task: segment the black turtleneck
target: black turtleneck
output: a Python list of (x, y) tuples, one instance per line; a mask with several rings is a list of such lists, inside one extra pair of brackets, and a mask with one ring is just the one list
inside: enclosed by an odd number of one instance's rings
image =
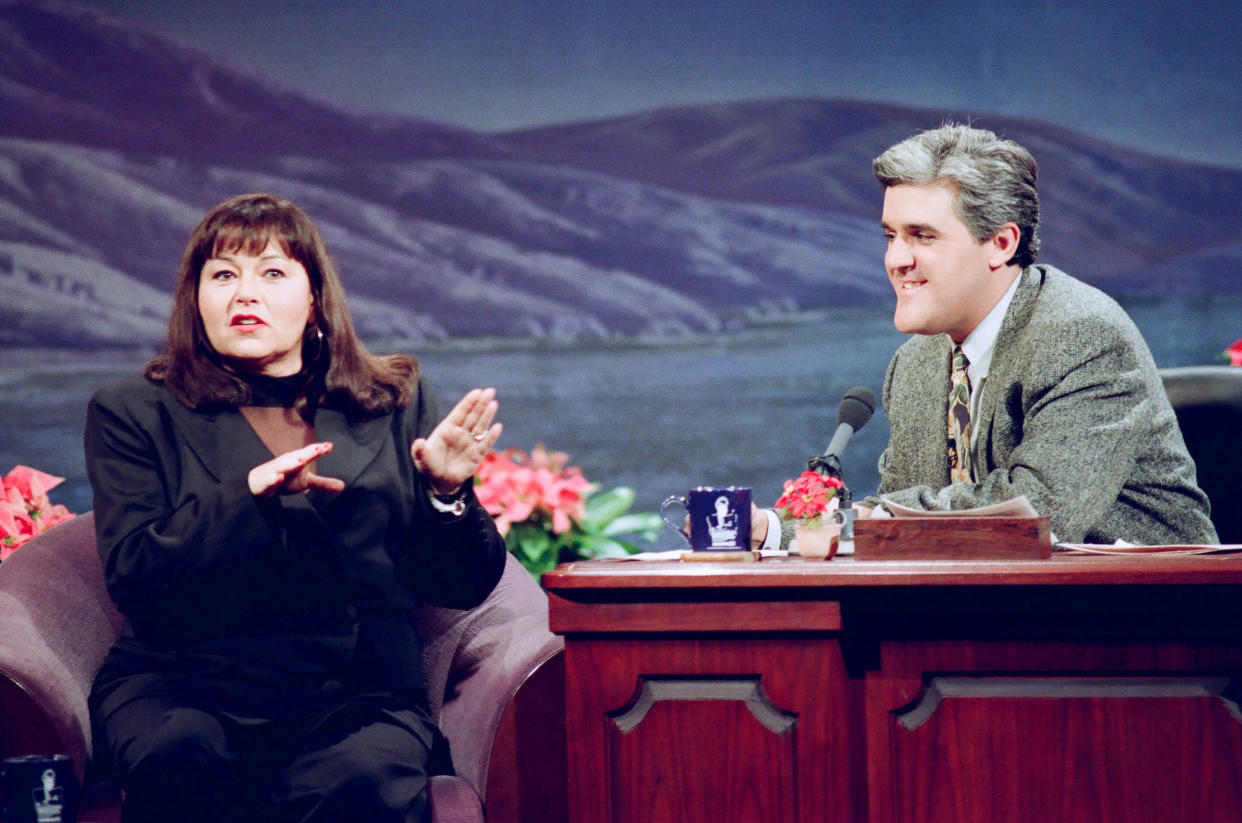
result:
[(239, 410), (274, 456), (297, 449), (314, 442), (314, 429), (292, 409), (297, 399), (302, 377), (296, 374), (288, 377), (274, 377), (263, 375), (238, 375), (251, 388), (251, 401)]
[(246, 405), (262, 407), (292, 407), (296, 402), (302, 379), (300, 373), (284, 377), (276, 377), (258, 374), (240, 374), (239, 377), (251, 388), (251, 401)]

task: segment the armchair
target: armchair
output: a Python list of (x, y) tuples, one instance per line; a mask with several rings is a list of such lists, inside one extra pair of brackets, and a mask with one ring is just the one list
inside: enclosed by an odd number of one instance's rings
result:
[(1211, 516), (1221, 543), (1242, 543), (1242, 507), (1237, 504), (1242, 491), (1242, 475), (1237, 468), (1238, 456), (1242, 454), (1242, 368), (1229, 366), (1194, 366), (1159, 370), (1166, 392), (1175, 411), (1187, 447), (1196, 464), (1198, 482), (1211, 501)]
[[(561, 713), (563, 686), (562, 640), (548, 631), (546, 595), (511, 555), (500, 583), (485, 602), (471, 611), (421, 607), (414, 614), (424, 641), (424, 667), (433, 709), (452, 748), (458, 775), (433, 777), (428, 790), (435, 823), (481, 823), (485, 818), (496, 823), (564, 819), (566, 806), (564, 721)], [(0, 758), (24, 754), (63, 753), (71, 756), (85, 788), (79, 819), (83, 823), (113, 823), (119, 820), (121, 795), (114, 784), (98, 782), (90, 767), (91, 737), (87, 698), (93, 677), (120, 629), (122, 620), (106, 591), (95, 542), (93, 518), (88, 512), (35, 538), (0, 565)], [(517, 776), (525, 761), (536, 761), (541, 768)]]

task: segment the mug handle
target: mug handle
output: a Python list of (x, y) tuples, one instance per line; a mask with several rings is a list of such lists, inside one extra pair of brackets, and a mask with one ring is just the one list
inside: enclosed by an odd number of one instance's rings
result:
[(682, 535), (688, 546), (692, 545), (689, 533), (679, 525), (671, 521), (666, 513), (666, 508), (671, 504), (676, 503), (686, 510), (686, 516), (688, 516), (688, 508), (686, 498), (676, 495), (672, 495), (663, 501), (660, 508), (660, 516), (668, 527)]

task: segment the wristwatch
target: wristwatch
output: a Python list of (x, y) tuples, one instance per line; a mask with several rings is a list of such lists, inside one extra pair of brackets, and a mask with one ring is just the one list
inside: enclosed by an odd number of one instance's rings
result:
[(432, 506), (439, 512), (460, 516), (466, 511), (466, 492), (467, 488), (464, 483), (456, 492), (448, 495), (436, 494), (432, 488), (428, 487), (429, 495)]

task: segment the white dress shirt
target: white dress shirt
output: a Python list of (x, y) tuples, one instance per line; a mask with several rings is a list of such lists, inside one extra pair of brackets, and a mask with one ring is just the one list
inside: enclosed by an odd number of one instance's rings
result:
[[(994, 307), (967, 337), (960, 344), (969, 364), (967, 371), (970, 381), (970, 408), (972, 421), (977, 420), (983, 388), (989, 371), (995, 345), (1007, 310), (1016, 292), (1021, 278), (1016, 276), (1014, 281)], [(977, 436), (978, 427), (971, 425), (971, 441), (973, 446)]]

